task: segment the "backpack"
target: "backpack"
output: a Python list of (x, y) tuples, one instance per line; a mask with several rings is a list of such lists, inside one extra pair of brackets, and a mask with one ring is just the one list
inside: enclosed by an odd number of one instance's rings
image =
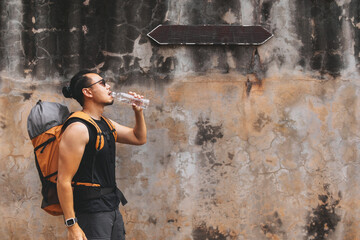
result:
[[(42, 194), (43, 198), (41, 208), (50, 214), (55, 216), (63, 214), (59, 201), (56, 188), (58, 164), (59, 144), (62, 133), (62, 128), (66, 121), (72, 118), (78, 118), (86, 121), (96, 128), (97, 132), (97, 136), (95, 146), (97, 151), (101, 150), (104, 145), (104, 137), (99, 127), (93, 119), (87, 114), (81, 111), (70, 113), (66, 106), (55, 102), (44, 102), (39, 100), (36, 105), (32, 108), (27, 120), (27, 127), (28, 133), (34, 147), (35, 161), (36, 166), (42, 185)], [(104, 117), (102, 117), (108, 125), (116, 141), (117, 135), (114, 126), (109, 120)], [(85, 183), (75, 182), (71, 183), (74, 185), (94, 187), (100, 187), (100, 184), (90, 183)]]

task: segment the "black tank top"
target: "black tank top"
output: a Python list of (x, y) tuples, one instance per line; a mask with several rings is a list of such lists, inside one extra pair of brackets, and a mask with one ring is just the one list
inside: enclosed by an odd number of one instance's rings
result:
[[(89, 141), (85, 148), (81, 162), (77, 171), (73, 179), (76, 182), (97, 183), (103, 188), (116, 187), (115, 170), (115, 140), (107, 123), (103, 120), (94, 120), (100, 128), (104, 136), (104, 146), (101, 150), (97, 152), (95, 147), (97, 132), (94, 126), (84, 120), (75, 118), (69, 120), (64, 126), (63, 130), (72, 123), (75, 122), (81, 122), (87, 126), (89, 134)], [(120, 200), (115, 191), (94, 199), (81, 199), (82, 192), (76, 186), (74, 189), (74, 209), (76, 213), (88, 213), (112, 211), (118, 208)]]

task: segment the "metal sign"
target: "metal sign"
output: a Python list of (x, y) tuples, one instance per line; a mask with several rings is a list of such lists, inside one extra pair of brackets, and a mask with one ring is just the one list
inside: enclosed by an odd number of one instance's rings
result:
[(262, 27), (260, 26), (244, 26), (222, 25), (159, 25), (146, 35), (161, 45), (177, 44), (188, 45), (259, 45), (263, 44), (270, 39), (273, 35)]

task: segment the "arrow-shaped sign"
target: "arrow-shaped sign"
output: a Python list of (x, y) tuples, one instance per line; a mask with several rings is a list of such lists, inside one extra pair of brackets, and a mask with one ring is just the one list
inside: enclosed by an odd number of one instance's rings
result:
[(262, 27), (260, 26), (244, 26), (222, 25), (159, 25), (149, 33), (147, 35), (156, 42), (161, 45), (174, 44), (197, 45), (261, 45), (270, 39), (273, 35)]

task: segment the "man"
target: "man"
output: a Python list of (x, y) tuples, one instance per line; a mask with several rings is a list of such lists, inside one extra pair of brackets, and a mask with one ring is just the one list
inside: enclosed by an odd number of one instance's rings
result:
[[(68, 240), (103, 239), (110, 240), (125, 240), (124, 224), (119, 209), (119, 202), (125, 199), (116, 186), (115, 175), (115, 138), (111, 133), (111, 129), (102, 116), (105, 106), (113, 104), (114, 99), (111, 95), (110, 87), (101, 76), (90, 71), (81, 71), (72, 78), (69, 87), (63, 88), (64, 97), (71, 97), (77, 100), (82, 106), (82, 111), (90, 116), (97, 124), (104, 134), (104, 147), (99, 151), (95, 150), (96, 133), (95, 128), (85, 121), (78, 119), (67, 122), (64, 126), (64, 131), (59, 146), (59, 157), (57, 186), (59, 199), (64, 215), (65, 222), (68, 227)], [(116, 142), (135, 145), (141, 145), (146, 143), (146, 126), (141, 106), (132, 105), (136, 122), (134, 128), (128, 128), (110, 120), (117, 134)], [(105, 189), (115, 189), (107, 192), (100, 191), (98, 195), (91, 193), (91, 198), (83, 197), (96, 188), (81, 186), (76, 186), (72, 190), (72, 182), (90, 182), (92, 181)], [(137, 98), (143, 98), (135, 93), (130, 93)]]

